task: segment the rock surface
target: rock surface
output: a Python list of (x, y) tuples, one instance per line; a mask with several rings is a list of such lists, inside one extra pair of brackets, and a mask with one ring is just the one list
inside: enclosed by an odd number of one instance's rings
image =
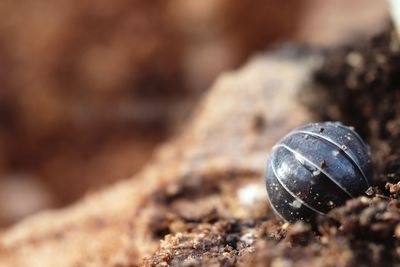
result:
[[(263, 178), (268, 153), (273, 144), (292, 128), (316, 119), (298, 100), (298, 94), (310, 79), (313, 70), (319, 61), (319, 56), (302, 51), (292, 47), (275, 52), (258, 56), (240, 70), (222, 75), (204, 97), (189, 125), (180, 134), (160, 148), (149, 165), (134, 177), (86, 197), (74, 205), (58, 211), (49, 211), (27, 219), (0, 234), (0, 266), (135, 266), (142, 263), (146, 265), (223, 264), (250, 263), (253, 257), (247, 257), (260, 246), (272, 246), (272, 241), (258, 242), (261, 236), (279, 240), (284, 232), (267, 206)], [(309, 235), (309, 231), (301, 225), (290, 227), (295, 242), (304, 235)]]

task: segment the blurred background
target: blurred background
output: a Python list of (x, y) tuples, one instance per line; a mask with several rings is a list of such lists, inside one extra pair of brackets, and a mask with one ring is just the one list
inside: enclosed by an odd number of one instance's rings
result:
[(159, 144), (181, 129), (200, 97), (221, 72), (237, 68), (257, 52), (276, 47), (283, 43), (294, 42), (315, 47), (328, 48), (365, 39), (387, 27), (389, 21), (385, 1), (377, 0), (288, 0), (284, 1), (272, 0), (237, 1), (225, 0), (129, 0), (63, 0), (21, 1), (3, 0), (0, 4), (0, 227), (5, 227), (36, 211), (64, 206), (95, 190), (118, 180), (130, 177), (142, 168)]

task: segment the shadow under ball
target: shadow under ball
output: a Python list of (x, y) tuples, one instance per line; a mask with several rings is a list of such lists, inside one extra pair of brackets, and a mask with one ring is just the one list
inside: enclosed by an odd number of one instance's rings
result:
[(323, 122), (305, 125), (291, 132), (274, 146), (268, 162), (267, 173), (265, 178), (268, 198), (273, 209), (283, 220), (290, 222), (301, 220), (312, 223), (317, 214), (324, 214), (336, 207), (344, 204), (348, 200), (363, 195), (372, 183), (372, 163), (369, 148), (355, 131), (339, 122)]

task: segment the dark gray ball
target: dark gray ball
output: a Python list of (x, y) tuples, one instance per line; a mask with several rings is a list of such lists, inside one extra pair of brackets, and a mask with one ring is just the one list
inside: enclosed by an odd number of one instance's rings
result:
[(274, 146), (268, 162), (267, 173), (265, 178), (268, 196), (271, 206), (278, 215), (285, 220), (291, 222), (298, 220), (312, 222), (318, 214), (325, 214), (333, 208), (344, 204), (347, 200), (364, 194), (371, 185), (372, 181), (372, 162), (370, 156), (369, 148), (355, 131), (339, 122), (324, 122), (309, 124), (292, 131)]

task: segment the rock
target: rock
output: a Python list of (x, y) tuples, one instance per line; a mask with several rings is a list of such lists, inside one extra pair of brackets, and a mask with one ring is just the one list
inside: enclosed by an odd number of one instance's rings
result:
[[(315, 118), (298, 100), (298, 94), (310, 79), (311, 73), (318, 62), (319, 56), (293, 47), (288, 47), (282, 50), (257, 56), (240, 70), (222, 75), (204, 97), (189, 125), (181, 133), (161, 147), (150, 164), (141, 172), (131, 179), (123, 181), (88, 196), (70, 207), (61, 210), (45, 212), (27, 219), (0, 234), (0, 266), (78, 266), (82, 265), (99, 266), (136, 266), (146, 257), (145, 264), (199, 264), (203, 262), (234, 264), (241, 254), (252, 253), (254, 240), (266, 233), (260, 230), (266, 218), (276, 222), (263, 197), (265, 163), (272, 145), (288, 131)], [(245, 194), (257, 194), (256, 198)]]

